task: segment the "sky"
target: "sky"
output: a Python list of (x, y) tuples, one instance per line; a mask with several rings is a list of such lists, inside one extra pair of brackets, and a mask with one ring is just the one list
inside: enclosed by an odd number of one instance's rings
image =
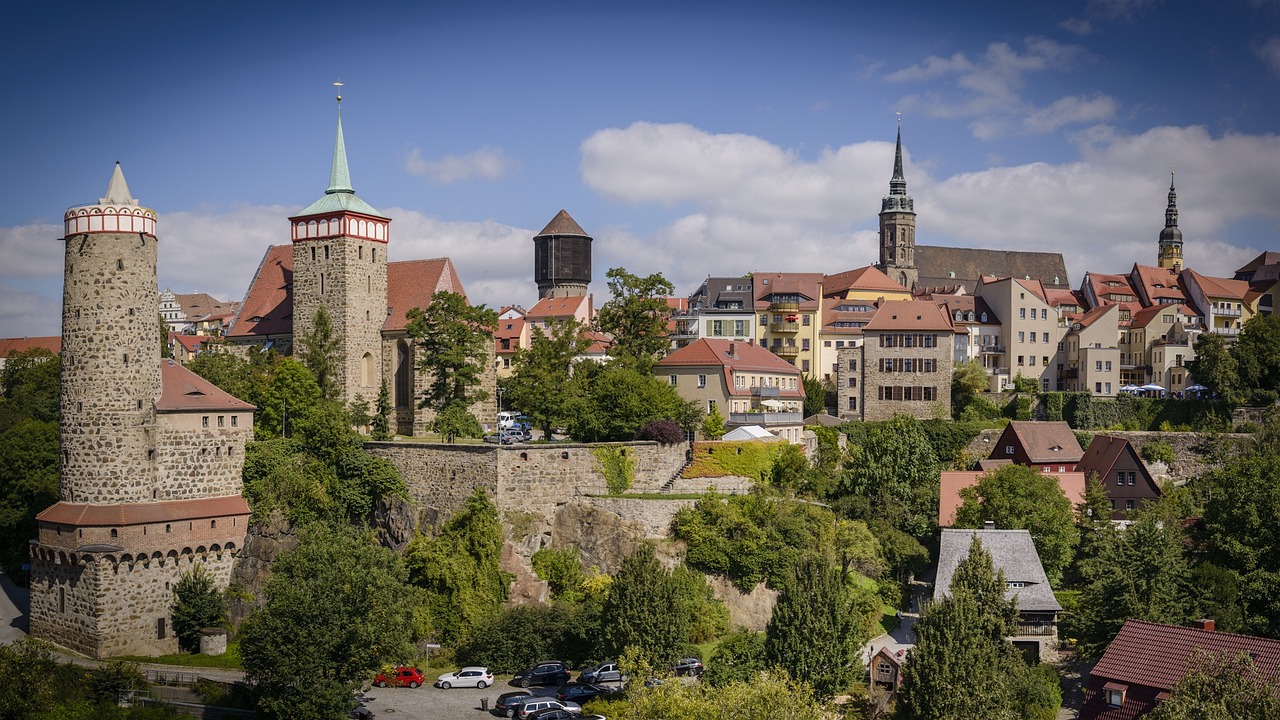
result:
[(1075, 288), (1087, 272), (1126, 272), (1135, 263), (1154, 264), (1172, 166), (1176, 179), (1186, 264), (1205, 274), (1227, 276), (1257, 254), (1280, 246), (1280, 0), (1106, 0), (933, 2), (501, 2), (312, 2), (302, 3), (27, 3), (8, 8), (0, 32), (5, 109), (0, 140), (0, 337), (56, 335), (60, 324), (63, 212), (104, 196), (114, 162), (120, 161), (133, 196), (158, 213), (159, 287), (240, 300), (268, 246), (288, 243), (288, 219), (327, 188), (336, 121), (335, 80), (341, 80), (343, 126), (353, 186), (361, 198), (391, 218), (390, 260), (451, 257), (471, 300), (494, 307), (535, 303), (532, 237), (563, 208), (594, 238), (593, 293), (603, 303), (607, 268), (662, 274), (685, 296), (708, 276), (764, 271), (837, 272), (876, 263), (877, 214), (891, 175), (899, 112), (919, 244), (1063, 252)]

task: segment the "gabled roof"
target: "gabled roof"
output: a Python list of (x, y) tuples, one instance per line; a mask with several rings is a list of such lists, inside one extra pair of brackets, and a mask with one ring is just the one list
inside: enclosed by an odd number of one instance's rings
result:
[[(939, 526), (948, 527), (954, 524), (956, 514), (963, 503), (961, 491), (978, 483), (979, 479), (990, 470), (985, 471), (942, 471), (940, 478)], [(1087, 476), (1082, 472), (1064, 472), (1043, 474), (1057, 479), (1064, 494), (1074, 507), (1083, 502)], [(1010, 463), (999, 463), (1002, 466)]]
[(545, 227), (534, 238), (555, 235), (572, 235), (576, 236), (589, 237), (587, 234), (565, 210), (561, 209)]
[(1046, 300), (1051, 307), (1060, 308), (1063, 306), (1076, 306), (1082, 309), (1088, 306), (1079, 291), (1066, 289), (1046, 288)]
[(37, 520), (42, 522), (83, 527), (100, 527), (123, 526), (229, 516), (245, 516), (251, 513), (244, 497), (238, 495), (224, 497), (142, 503), (85, 504), (79, 503), (59, 502), (37, 514)]
[(926, 300), (910, 300), (908, 301), (887, 301), (879, 306), (868, 324), (864, 327), (864, 331), (906, 330), (917, 331), (953, 331), (953, 327), (949, 314), (935, 302)]
[(188, 321), (213, 315), (233, 312), (236, 306), (235, 302), (225, 302), (217, 299), (206, 293), (191, 293), (187, 294), (174, 294), (175, 302), (185, 315)]
[(211, 339), (209, 336), (195, 335), (186, 335), (172, 332), (168, 334), (170, 340), (179, 344), (189, 353), (197, 353), (204, 343)]
[(1011, 421), (997, 444), (1003, 444), (1011, 433), (1021, 445), (1031, 462), (1047, 464), (1054, 463), (1077, 463), (1084, 453), (1074, 433), (1066, 421)]
[(36, 348), (43, 348), (57, 355), (61, 349), (61, 336), (42, 336), (40, 337), (31, 337), (0, 339), (0, 358), (7, 358), (11, 353), (27, 351)]
[(1060, 253), (1016, 251), (917, 245), (915, 256), (918, 273), (917, 285), (927, 287), (940, 287), (964, 285), (971, 293), (977, 285), (979, 278), (986, 275), (1038, 280), (1047, 287), (1070, 288), (1064, 260)]
[(450, 259), (440, 258), (391, 262), (387, 262), (387, 300), (388, 314), (382, 328), (383, 332), (403, 330), (408, 322), (405, 314), (411, 309), (428, 307), (435, 292), (444, 291), (467, 295)]
[(541, 298), (526, 314), (525, 318), (531, 322), (547, 319), (565, 319), (576, 318), (585, 304), (589, 303), (589, 295), (580, 296)]
[(227, 334), (227, 338), (246, 337), (265, 337), (291, 334), (293, 306), (292, 294), (293, 270), (293, 249), (290, 245), (269, 246), (252, 280), (240, 309)]
[(1249, 654), (1261, 678), (1273, 683), (1280, 679), (1280, 640), (1162, 624), (1135, 619), (1126, 621), (1091, 672), (1093, 677), (1170, 691), (1189, 670), (1189, 661), (1198, 649), (1232, 659), (1241, 654)]
[(160, 412), (205, 411), (254, 411), (255, 406), (234, 397), (172, 359), (160, 360), (162, 393), (156, 404), (156, 410)]
[(700, 338), (690, 344), (671, 353), (657, 363), (658, 367), (721, 367), (735, 370), (780, 373), (800, 376), (800, 370), (763, 347), (745, 342), (711, 338)]
[(835, 294), (843, 294), (852, 289), (863, 290), (908, 293), (908, 289), (892, 279), (873, 265), (863, 267), (823, 277), (823, 295), (829, 297)]
[(1202, 290), (1208, 298), (1224, 298), (1243, 301), (1250, 285), (1245, 281), (1201, 275), (1193, 270), (1188, 269), (1183, 271), (1184, 276), (1190, 276)]
[(951, 584), (956, 568), (967, 557), (974, 537), (980, 538), (983, 546), (991, 555), (996, 572), (1003, 571), (1007, 582), (1020, 582), (1026, 585), (1021, 588), (1011, 588), (1006, 591), (1006, 598), (1017, 598), (1019, 612), (1060, 612), (1062, 608), (1055, 598), (1030, 534), (1028, 530), (1001, 530), (943, 529), (941, 533), (934, 593), (934, 597), (948, 597), (951, 593)]
[(522, 317), (517, 317), (504, 320), (500, 319), (495, 327), (494, 337), (500, 339), (516, 339), (522, 337), (526, 326), (526, 320)]
[(1261, 254), (1235, 271), (1236, 279), (1245, 279), (1240, 276), (1254, 273), (1264, 266), (1280, 264), (1280, 252), (1265, 251)]
[(1180, 284), (1179, 275), (1171, 269), (1152, 266), (1147, 266), (1135, 264), (1130, 274), (1131, 284), (1139, 288), (1146, 304), (1159, 304), (1161, 299), (1171, 299), (1186, 302), (1187, 298)]
[(801, 296), (799, 307), (805, 310), (817, 310), (824, 275), (820, 273), (807, 273), (755, 272), (752, 278), (755, 304), (757, 310), (765, 310), (770, 303), (768, 299), (773, 294), (797, 295)]
[(1139, 328), (1146, 328), (1158, 317), (1166, 313), (1171, 313), (1176, 316), (1176, 320), (1184, 320), (1188, 317), (1198, 317), (1197, 313), (1188, 306), (1180, 304), (1168, 304), (1164, 305), (1154, 305), (1133, 313), (1130, 327)]
[(1076, 330), (1075, 324), (1079, 324), (1081, 329), (1087, 328), (1091, 326), (1109, 313), (1116, 313), (1118, 318), (1119, 306), (1115, 304), (1105, 304), (1087, 311), (1077, 317), (1073, 323), (1072, 330)]
[(1145, 463), (1129, 441), (1124, 438), (1101, 434), (1094, 436), (1089, 447), (1085, 452), (1077, 468), (1087, 476), (1095, 472), (1104, 484), (1110, 476), (1116, 463), (1122, 455), (1128, 454), (1139, 469), (1144, 482), (1157, 496), (1162, 494), (1160, 488), (1151, 475)]

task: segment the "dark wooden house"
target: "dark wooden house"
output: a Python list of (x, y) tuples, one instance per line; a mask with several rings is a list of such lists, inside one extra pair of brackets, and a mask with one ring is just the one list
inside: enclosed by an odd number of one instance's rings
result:
[(996, 442), (983, 469), (998, 465), (1002, 461), (1032, 467), (1045, 472), (1076, 472), (1083, 452), (1073, 431), (1066, 422), (1011, 421)]
[(1139, 509), (1149, 502), (1153, 502), (1160, 497), (1161, 491), (1141, 458), (1127, 439), (1108, 435), (1095, 435), (1080, 462), (1079, 469), (1085, 473), (1086, 478), (1095, 473), (1105, 488), (1111, 501), (1113, 520), (1125, 520), (1129, 511)]

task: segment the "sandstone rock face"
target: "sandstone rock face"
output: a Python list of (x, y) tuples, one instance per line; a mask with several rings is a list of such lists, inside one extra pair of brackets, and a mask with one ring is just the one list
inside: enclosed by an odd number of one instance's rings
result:
[(715, 596), (724, 602), (729, 611), (732, 626), (758, 631), (765, 630), (777, 601), (778, 592), (768, 588), (761, 582), (748, 593), (743, 593), (726, 578), (718, 576), (708, 576), (707, 581)]
[(269, 576), (271, 565), (279, 555), (296, 547), (298, 543), (296, 531), (288, 522), (278, 515), (273, 515), (268, 523), (252, 526), (246, 538), (244, 549), (237, 555), (230, 580), (240, 594), (232, 599), (229, 616), (233, 628), (237, 628), (250, 613), (266, 604), (263, 589)]
[(413, 538), (418, 524), (418, 513), (409, 500), (396, 496), (390, 496), (378, 500), (368, 521), (375, 529), (380, 544), (397, 552), (402, 552)]

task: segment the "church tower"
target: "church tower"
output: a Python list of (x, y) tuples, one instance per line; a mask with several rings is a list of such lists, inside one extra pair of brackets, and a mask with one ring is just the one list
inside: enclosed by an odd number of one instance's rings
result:
[(1165, 214), (1165, 227), (1160, 231), (1159, 240), (1158, 267), (1179, 272), (1183, 267), (1183, 241), (1182, 234), (1178, 226), (1178, 216), (1176, 192), (1174, 186), (1174, 175), (1171, 171), (1171, 182), (1168, 197), (1168, 202)]
[(894, 168), (889, 194), (882, 199), (882, 208), (879, 214), (879, 224), (880, 256), (878, 268), (891, 278), (910, 290), (919, 278), (915, 258), (915, 240), (916, 218), (913, 200), (906, 192), (906, 183), (903, 170), (901, 128), (899, 123), (896, 147)]
[(333, 337), (340, 339), (335, 381), (340, 401), (348, 404), (358, 395), (368, 402), (377, 398), (382, 378), (381, 333), (388, 311), (387, 278), (387, 249), (390, 219), (359, 198), (351, 186), (341, 120), (341, 94), (338, 98), (338, 119), (329, 186), (324, 195), (290, 219), (293, 248), (293, 339), (295, 356), (313, 328), (318, 309), (324, 308), (332, 320)]
[(579, 297), (585, 295), (591, 280), (591, 249), (593, 238), (587, 234), (563, 208), (534, 238), (534, 271), (540, 299), (549, 298)]

